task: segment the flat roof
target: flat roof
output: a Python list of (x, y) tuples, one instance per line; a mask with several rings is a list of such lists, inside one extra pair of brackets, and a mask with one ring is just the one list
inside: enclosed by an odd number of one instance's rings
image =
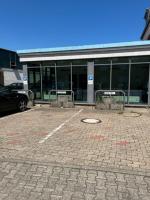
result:
[(18, 55), (19, 54), (34, 53), (54, 52), (58, 52), (69, 51), (84, 50), (101, 49), (113, 48), (126, 47), (130, 47), (134, 46), (134, 47), (150, 45), (150, 41), (146, 40), (148, 41), (136, 41), (128, 42), (112, 43), (102, 44), (88, 45), (72, 46), (62, 47), (46, 48), (31, 49), (21, 50), (17, 50)]

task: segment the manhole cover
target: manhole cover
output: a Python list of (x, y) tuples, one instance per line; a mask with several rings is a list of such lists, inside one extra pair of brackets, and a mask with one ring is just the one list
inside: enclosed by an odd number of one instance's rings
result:
[(89, 118), (85, 118), (80, 121), (82, 122), (92, 124), (102, 123), (101, 122), (101, 120), (97, 119)]

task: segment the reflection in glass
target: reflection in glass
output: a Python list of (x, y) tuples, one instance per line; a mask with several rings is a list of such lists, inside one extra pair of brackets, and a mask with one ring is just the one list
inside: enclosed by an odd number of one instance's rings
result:
[(125, 65), (121, 64), (123, 65), (113, 65), (112, 68), (112, 90), (123, 90), (125, 92), (126, 96), (126, 104), (127, 102), (128, 91), (129, 75), (129, 65)]
[(148, 88), (149, 70), (149, 65), (147, 64), (133, 64), (135, 65), (131, 65), (131, 76), (130, 93), (129, 101), (130, 103), (139, 104), (147, 104), (148, 100)]
[(41, 81), (40, 68), (29, 68), (28, 71), (28, 85), (29, 89), (33, 91), (34, 95), (34, 98), (37, 99), (41, 99)]
[(72, 85), (75, 97), (75, 101), (87, 101), (87, 67), (85, 66), (73, 66), (72, 69)]
[(94, 76), (95, 76), (94, 79), (94, 84), (95, 82), (94, 89), (97, 90), (109, 90), (110, 88), (110, 65), (104, 65), (102, 66), (95, 66), (95, 67), (94, 71), (95, 69)]
[(71, 90), (71, 67), (58, 67), (56, 68), (57, 72), (57, 89), (60, 90)]
[(96, 65), (110, 64), (111, 63), (111, 59), (109, 58), (100, 58), (98, 59), (94, 59), (95, 66)]
[(43, 68), (43, 72), (42, 76), (43, 74), (42, 80), (43, 94), (43, 98), (44, 100), (48, 100), (49, 98), (49, 91), (52, 90), (56, 89), (55, 78), (55, 67), (45, 67)]

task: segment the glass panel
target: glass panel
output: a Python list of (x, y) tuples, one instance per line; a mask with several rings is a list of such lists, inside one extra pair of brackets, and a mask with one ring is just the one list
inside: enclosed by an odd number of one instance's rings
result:
[(95, 65), (100, 64), (110, 64), (111, 60), (110, 58), (103, 58), (99, 59), (96, 59), (94, 60), (94, 64), (97, 64)]
[(40, 67), (41, 63), (42, 62), (28, 62), (23, 64), (27, 64), (28, 67)]
[(148, 102), (148, 88), (149, 70), (149, 65), (147, 64), (137, 64), (135, 65), (131, 65), (131, 76), (130, 93), (129, 101), (130, 103), (139, 104), (147, 104)]
[(71, 61), (69, 60), (59, 60), (61, 61), (56, 61), (56, 65), (59, 66), (69, 66), (70, 65), (71, 67)]
[(129, 63), (129, 58), (127, 57), (115, 57), (117, 58), (112, 58), (112, 62), (113, 64), (122, 63)]
[(112, 68), (112, 90), (123, 90), (126, 94), (126, 104), (127, 102), (128, 90), (129, 74), (129, 65), (113, 65)]
[(40, 72), (40, 68), (29, 68), (28, 71), (28, 82), (29, 86), (28, 84), (29, 89), (33, 91), (34, 93), (35, 100), (36, 99), (41, 99), (41, 79)]
[(77, 67), (72, 67), (72, 85), (75, 97), (75, 101), (85, 101), (86, 103), (87, 99), (87, 66), (75, 66)]
[(55, 61), (44, 61), (40, 64), (43, 66), (55, 66)]
[(57, 89), (60, 90), (71, 90), (71, 67), (58, 67), (56, 68), (57, 72)]
[(55, 78), (55, 67), (44, 67), (43, 70), (43, 85), (42, 83), (43, 87), (43, 99), (45, 100), (49, 100), (49, 91), (54, 89), (54, 90), (56, 89)]
[(87, 65), (87, 60), (86, 59), (84, 60), (74, 60), (70, 61), (72, 62), (72, 65), (81, 65), (79, 66), (83, 65)]
[(131, 57), (131, 59), (132, 63), (136, 63), (145, 62), (150, 62), (150, 56), (140, 56), (136, 57)]
[(95, 70), (94, 74), (95, 72), (94, 83), (94, 87), (95, 91), (98, 90), (109, 90), (110, 88), (110, 65), (106, 65), (102, 66), (95, 66)]

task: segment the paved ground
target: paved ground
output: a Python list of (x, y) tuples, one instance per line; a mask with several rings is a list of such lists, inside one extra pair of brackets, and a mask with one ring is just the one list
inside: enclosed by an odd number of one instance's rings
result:
[(138, 199), (149, 200), (150, 198), (150, 177), (124, 174), (120, 173), (107, 172), (101, 171), (80, 169), (78, 168), (73, 168), (49, 165), (35, 164), (28, 163), (14, 162), (8, 161), (10, 162), (1, 162), (0, 169), (0, 199), (7, 199), (11, 200), (15, 199), (20, 200), (45, 200), (49, 199), (54, 200), (84, 200), (82, 199), (91, 200), (118, 200), (140, 200)]
[[(12, 200), (19, 199), (70, 199), (74, 200), (81, 199), (93, 200), (110, 199), (132, 200), (136, 199), (143, 200), (150, 199), (150, 119), (150, 114), (148, 110), (144, 109), (132, 109), (135, 113), (131, 113), (131, 109), (127, 109), (124, 114), (99, 112), (91, 108), (59, 109), (55, 109), (44, 106), (33, 109), (27, 112), (12, 115), (0, 118), (0, 199), (8, 199)], [(99, 118), (103, 122), (95, 125), (82, 123), (80, 119), (87, 118)]]

